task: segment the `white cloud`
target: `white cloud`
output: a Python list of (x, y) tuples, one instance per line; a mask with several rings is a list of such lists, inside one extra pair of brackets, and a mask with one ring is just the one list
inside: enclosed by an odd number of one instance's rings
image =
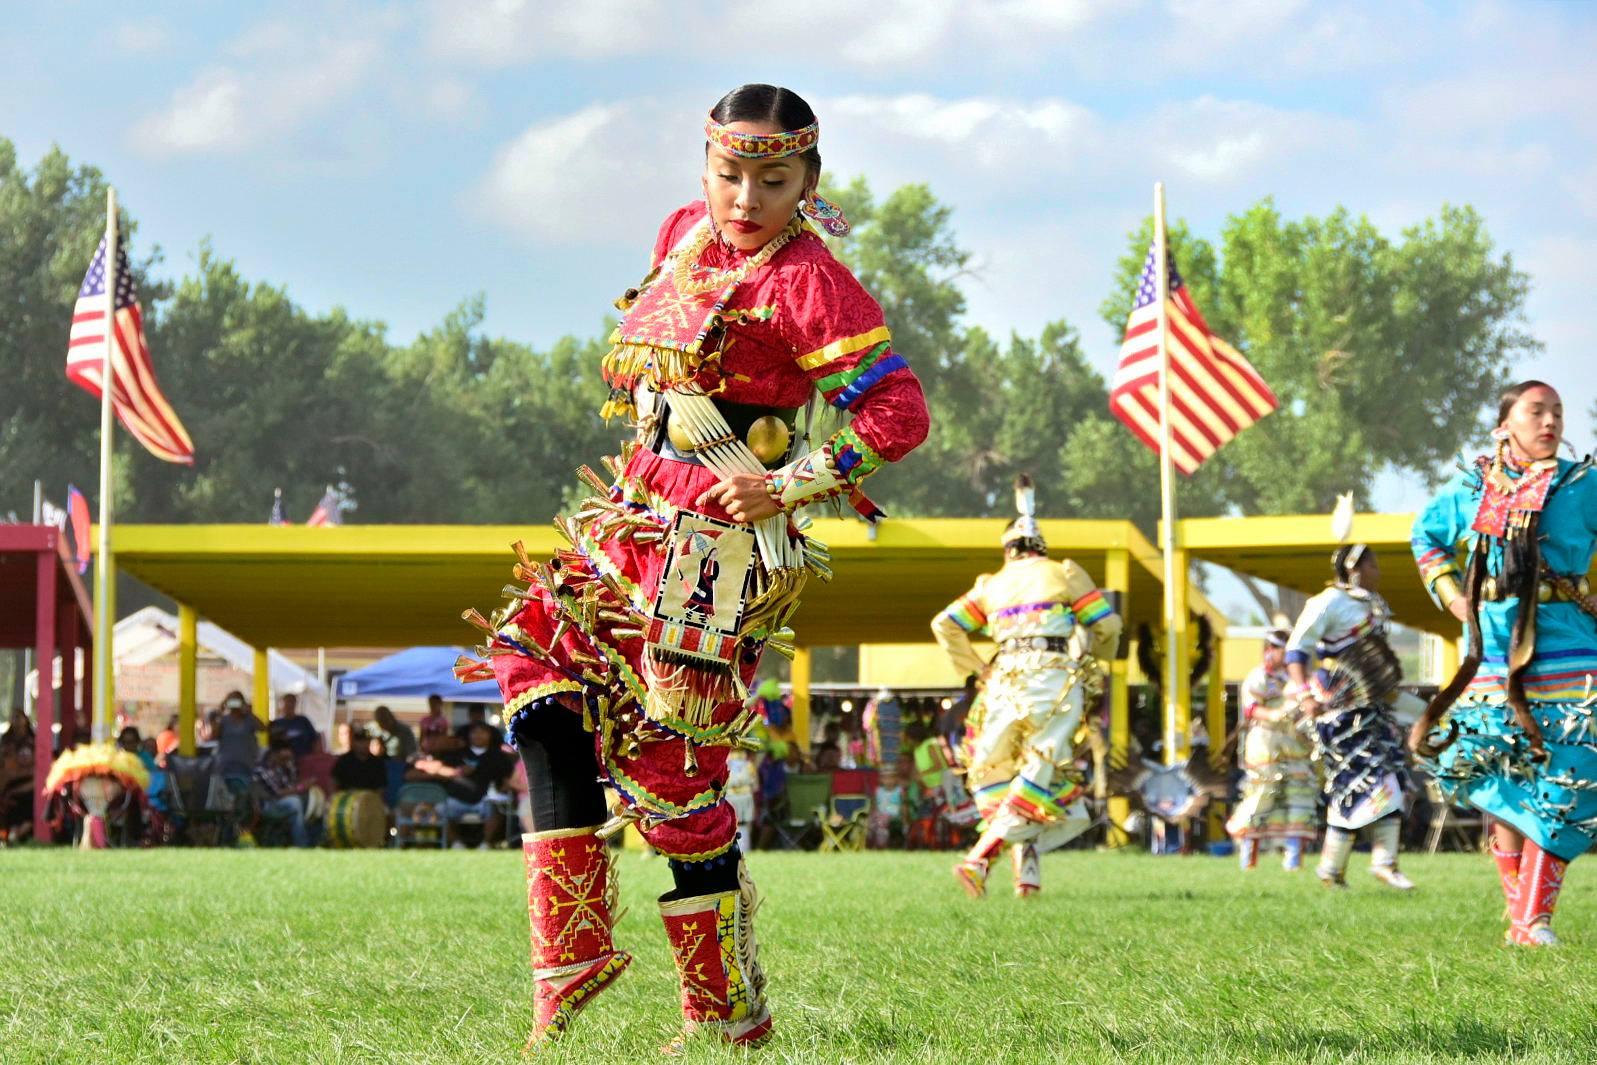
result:
[(1171, 0), (1167, 10), (1173, 26), (1170, 36), (1173, 43), (1192, 53), (1205, 55), (1274, 36), (1285, 28), (1301, 23), (1308, 0)]
[[(1266, 178), (1341, 150), (1351, 135), (1349, 124), (1321, 116), (1205, 97), (1161, 108), (1149, 115), (1111, 121), (1078, 104), (1057, 97), (1027, 100), (982, 96), (943, 98), (919, 92), (892, 96), (852, 95), (815, 100), (823, 124), (822, 153), (831, 172), (842, 177), (865, 173), (878, 191), (931, 180), (939, 197), (972, 214), (1012, 215), (1018, 202), (1034, 205), (1026, 213), (1035, 219), (1058, 211), (1060, 203), (1153, 176), (1182, 177), (1209, 190), (1251, 188)], [(695, 195), (700, 156), (693, 104), (636, 99), (589, 107), (570, 115), (534, 124), (502, 148), (469, 197), (471, 211), (535, 239), (562, 242), (615, 239), (636, 242), (639, 226), (648, 227), (681, 199), (665, 190)], [(650, 160), (647, 168), (618, 164), (614, 145), (628, 144), (627, 157)], [(680, 174), (680, 181), (660, 188), (661, 174)]]
[(156, 55), (170, 51), (175, 43), (174, 37), (169, 27), (159, 19), (147, 18), (138, 20), (127, 20), (117, 24), (101, 34), (100, 39), (101, 46), (129, 55)]
[(431, 0), (426, 9), (424, 34), (426, 45), (434, 55), (468, 64), (495, 67), (511, 66), (546, 57), (597, 60), (641, 53), (672, 36), (672, 25), (692, 16), (669, 8), (660, 0), (599, 0), (538, 2), (534, 0)]
[(894, 96), (854, 95), (819, 101), (817, 107), (823, 118), (823, 156), (847, 171), (882, 172), (919, 171), (922, 175), (961, 176), (993, 175), (1007, 170), (1009, 180), (1031, 183), (1074, 168), (1077, 160), (1098, 150), (1100, 139), (1097, 122), (1088, 110), (1065, 100), (1050, 98), (1027, 101), (989, 97), (939, 98), (921, 92)]
[(1286, 110), (1250, 102), (1221, 100), (1209, 96), (1166, 106), (1128, 132), (1126, 146), (1144, 145), (1154, 168), (1172, 167), (1177, 174), (1211, 186), (1247, 184), (1265, 174), (1278, 174), (1304, 158), (1339, 154), (1356, 136), (1354, 123), (1315, 112)]
[(550, 0), (429, 0), (425, 18), (427, 47), (434, 55), (457, 62), (498, 67), (519, 65), (548, 58), (594, 61), (645, 54), (667, 56), (679, 62), (727, 61), (729, 57), (778, 47), (805, 50), (805, 59), (821, 64), (850, 66), (867, 73), (884, 68), (900, 69), (960, 55), (968, 59), (1034, 53), (1040, 45), (1060, 43), (1088, 25), (1128, 6), (1133, 0), (995, 0), (977, 5), (956, 0), (882, 0), (868, 5), (852, 0), (781, 0), (756, 6), (737, 3), (665, 3), (661, 0)]
[(175, 90), (167, 106), (136, 124), (134, 141), (141, 150), (157, 155), (228, 154), (276, 144), (338, 108), (379, 70), (385, 43), (376, 36), (327, 35), (319, 37), (287, 23), (267, 23), (249, 30), (225, 49), (236, 60), (202, 70), (191, 81)]
[(483, 102), (475, 87), (459, 79), (444, 77), (432, 81), (420, 87), (416, 103), (420, 114), (434, 121), (446, 123), (457, 123), (475, 118), (483, 109)]
[(211, 151), (232, 151), (248, 146), (249, 140), (246, 130), (246, 90), (238, 73), (227, 69), (215, 69), (203, 72), (187, 85), (176, 90), (169, 105), (164, 111), (141, 122), (136, 131), (137, 142), (161, 154), (182, 154)]
[(665, 214), (699, 193), (698, 177), (702, 163), (702, 139), (671, 131), (694, 129), (693, 107), (675, 107), (653, 99), (592, 105), (570, 115), (533, 125), (499, 150), (487, 172), (468, 196), (467, 211), (490, 224), (502, 225), (536, 241), (562, 245), (623, 242), (635, 245), (651, 236)]

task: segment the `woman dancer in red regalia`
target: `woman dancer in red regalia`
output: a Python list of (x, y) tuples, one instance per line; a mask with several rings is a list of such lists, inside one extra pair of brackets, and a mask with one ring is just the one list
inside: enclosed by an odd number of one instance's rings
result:
[[(603, 368), (611, 390), (602, 414), (629, 418), (637, 432), (611, 464), (612, 483), (585, 469), (581, 477), (597, 494), (559, 524), (571, 545), (548, 564), (522, 556), (515, 570), (529, 587), (491, 620), (468, 614), (491, 634), (484, 652), (503, 691), (511, 735), (527, 767), (535, 832), (524, 842), (535, 974), (534, 1042), (553, 1037), (631, 962), (611, 941), (614, 890), (600, 833), (607, 819), (601, 784), (611, 785), (650, 843), (669, 858), (676, 886), (659, 904), (681, 980), (685, 1036), (704, 1029), (733, 1044), (758, 1044), (772, 1030), (753, 934), (754, 889), (735, 844), (736, 816), (724, 798), (727, 754), (750, 725), (745, 689), (767, 644), (785, 650), (789, 620), (808, 574), (827, 576), (825, 547), (804, 535), (801, 507), (842, 496), (869, 518), (876, 515), (859, 484), (882, 464), (900, 459), (926, 436), (929, 420), (919, 382), (893, 347), (880, 308), (812, 227), (847, 233), (842, 213), (815, 193), (820, 169), (816, 116), (794, 92), (766, 85), (746, 85), (724, 96), (706, 120), (705, 199), (673, 212), (658, 230), (651, 274), (617, 303), (625, 314)], [(798, 416), (817, 389), (850, 423), (813, 448)]]

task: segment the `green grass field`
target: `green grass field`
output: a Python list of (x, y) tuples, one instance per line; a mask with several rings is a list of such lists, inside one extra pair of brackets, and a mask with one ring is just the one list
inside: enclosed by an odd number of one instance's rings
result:
[[(1045, 858), (1045, 893), (1025, 904), (1009, 897), (1007, 868), (995, 875), (995, 894), (974, 904), (956, 890), (947, 854), (755, 854), (753, 868), (766, 899), (758, 926), (778, 1035), (757, 1057), (770, 1062), (1057, 1062), (1452, 1061), (1593, 1062), (1597, 1057), (1597, 886), (1577, 864), (1559, 917), (1565, 948), (1537, 953), (1500, 947), (1494, 880), (1484, 857), (1451, 855), (1405, 862), (1421, 890), (1402, 897), (1366, 876), (1367, 855), (1354, 855), (1351, 891), (1331, 896), (1307, 872), (1291, 876), (1267, 864), (1244, 878), (1228, 860), (1071, 852)], [(80, 853), (33, 849), (0, 853), (0, 1062), (515, 1062), (524, 1036), (529, 986), (523, 882), (517, 853), (173, 851)], [(628, 852), (619, 859), (624, 906), (616, 940), (637, 957), (632, 969), (583, 1016), (549, 1062), (650, 1062), (677, 1024), (674, 975), (652, 902), (669, 881), (665, 863)], [(696, 1044), (687, 1061), (744, 1060), (746, 1053)]]

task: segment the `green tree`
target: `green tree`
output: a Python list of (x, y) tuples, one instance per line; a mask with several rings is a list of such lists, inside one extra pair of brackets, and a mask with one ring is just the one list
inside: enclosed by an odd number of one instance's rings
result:
[(118, 502), (120, 514), (129, 520), (241, 522), (265, 521), (275, 487), (282, 486), (290, 517), (308, 513), (320, 497), (323, 483), (348, 479), (359, 483), (359, 473), (369, 461), (370, 383), (381, 376), (387, 348), (380, 325), (353, 321), (340, 311), (313, 316), (294, 304), (284, 289), (247, 282), (232, 264), (202, 245), (195, 275), (183, 279), (149, 322), (150, 343), (163, 389), (195, 440), (195, 466), (172, 466), (141, 455)]
[[(1384, 237), (1368, 219), (1338, 208), (1326, 217), (1287, 221), (1268, 198), (1225, 223), (1220, 252), (1179, 224), (1171, 232), (1171, 247), (1195, 302), (1213, 329), (1243, 352), (1280, 398), (1282, 407), (1226, 445), (1210, 460), (1220, 504), (1241, 513), (1328, 512), (1338, 493), (1352, 491), (1359, 505), (1368, 505), (1374, 479), (1387, 469), (1419, 475), (1432, 482), (1446, 473), (1446, 458), (1480, 436), (1484, 405), (1506, 381), (1512, 363), (1541, 349), (1525, 328), (1524, 305), (1530, 282), (1506, 253), (1497, 256), (1483, 220), (1471, 208), (1443, 206), (1436, 217), (1404, 230), (1397, 241)], [(1128, 313), (1119, 294), (1131, 292), (1151, 238), (1151, 220), (1132, 235), (1101, 313), (1118, 329)]]
[(863, 178), (856, 178), (849, 186), (826, 191), (842, 205), (855, 227), (848, 239), (835, 243), (834, 252), (855, 271), (863, 285), (881, 304), (896, 350), (904, 355), (920, 379), (933, 415), (930, 437), (906, 459), (873, 476), (866, 491), (892, 514), (908, 516), (983, 512), (981, 472), (991, 449), (983, 417), (984, 397), (979, 363), (966, 355), (967, 337), (959, 320), (966, 306), (957, 282), (970, 257), (954, 240), (950, 209), (937, 201), (925, 185), (904, 186), (877, 203)]
[[(1510, 254), (1497, 254), (1484, 222), (1472, 208), (1443, 205), (1436, 216), (1389, 239), (1366, 218), (1340, 207), (1325, 217), (1286, 221), (1268, 198), (1225, 222), (1219, 251), (1178, 222), (1169, 235), (1172, 252), (1196, 303), (1214, 331), (1240, 349), (1278, 395), (1282, 407), (1225, 445), (1181, 491), (1182, 513), (1328, 513), (1339, 493), (1352, 491), (1359, 506), (1368, 506), (1375, 479), (1388, 469), (1418, 475), (1433, 483), (1447, 472), (1446, 458), (1481, 436), (1483, 408), (1506, 381), (1511, 365), (1541, 348), (1525, 327), (1524, 305), (1530, 279), (1515, 268)], [(1151, 218), (1132, 234), (1100, 313), (1118, 330), (1128, 313), (1122, 294), (1132, 291), (1152, 238)], [(1157, 475), (1148, 464), (1127, 480), (1135, 498), (1156, 498)], [(1288, 599), (1272, 600), (1253, 588), (1266, 613), (1295, 605)]]
[[(99, 404), (65, 378), (66, 347), (76, 295), (105, 225), (106, 181), (95, 167), (74, 166), (60, 150), (52, 147), (30, 174), (18, 164), (14, 144), (0, 137), (0, 293), (4, 293), (6, 311), (0, 315), (0, 376), (7, 382), (0, 394), (0, 515), (12, 509), (25, 516), (31, 504), (33, 480), (42, 480), (50, 497), (62, 503), (67, 481), (75, 482), (93, 496), (98, 476)], [(163, 297), (164, 287), (150, 278), (154, 256), (133, 260), (134, 275), (146, 307)], [(115, 470), (124, 485), (134, 443), (121, 433)], [(120, 223), (125, 233), (136, 234), (136, 224), (124, 214)]]

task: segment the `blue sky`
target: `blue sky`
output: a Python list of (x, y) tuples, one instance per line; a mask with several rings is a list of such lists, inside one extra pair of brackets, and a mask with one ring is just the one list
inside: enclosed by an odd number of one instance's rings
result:
[[(563, 333), (593, 334), (615, 294), (636, 280), (659, 218), (697, 193), (700, 115), (726, 88), (751, 79), (791, 85), (821, 114), (825, 163), (836, 176), (867, 175), (878, 190), (924, 180), (952, 207), (960, 240), (977, 254), (968, 318), (999, 333), (1032, 333), (1059, 316), (1077, 325), (1099, 367), (1111, 368), (1118, 339), (1095, 315), (1126, 233), (1149, 208), (1153, 180), (1167, 182), (1172, 212), (1214, 237), (1226, 215), (1270, 194), (1289, 216), (1349, 205), (1394, 234), (1450, 201), (1477, 205), (1500, 243), (1535, 280), (1529, 324), (1548, 352), (1519, 370), (1562, 386), (1577, 447), (1592, 449), (1588, 266), (1597, 250), (1597, 6), (1558, 3), (1478, 4), (1028, 0), (730, 4), (637, 0), (333, 3), (13, 4), (0, 43), (0, 129), (29, 165), (53, 143), (106, 171), (139, 221), (141, 253), (158, 243), (173, 274), (190, 268), (205, 237), (252, 278), (286, 286), (300, 303), (386, 321), (401, 341), (436, 323), (465, 296), (486, 293), (489, 331), (544, 345)], [(1416, 506), (1417, 486), (1387, 477), (1379, 503)]]

